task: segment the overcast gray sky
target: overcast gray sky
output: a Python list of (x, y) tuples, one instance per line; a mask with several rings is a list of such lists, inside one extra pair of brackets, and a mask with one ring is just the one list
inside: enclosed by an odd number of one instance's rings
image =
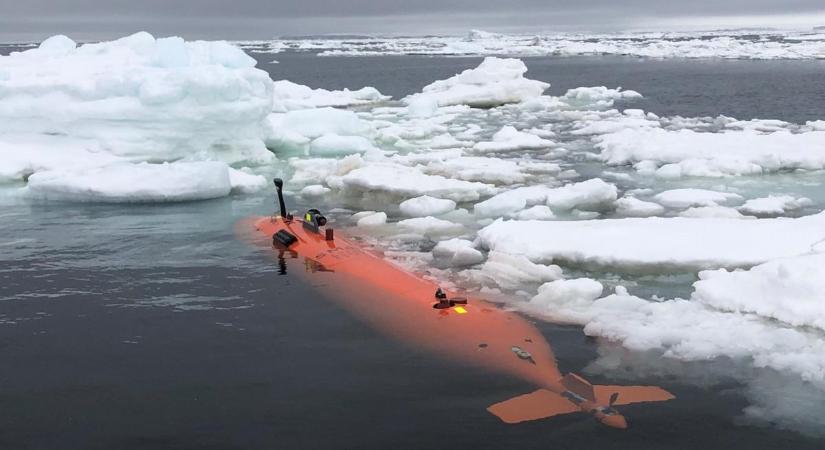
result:
[(0, 0), (0, 40), (38, 40), (58, 32), (82, 40), (114, 37), (144, 29), (158, 35), (175, 34), (190, 38), (258, 39), (286, 35), (345, 33), (418, 34), (455, 34), (474, 27), (494, 31), (616, 31), (632, 29), (702, 29), (753, 26), (796, 28), (825, 25), (825, 0), (471, 0)]

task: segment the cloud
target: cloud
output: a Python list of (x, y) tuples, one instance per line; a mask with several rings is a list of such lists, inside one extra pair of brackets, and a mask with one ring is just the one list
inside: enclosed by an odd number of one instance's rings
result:
[(812, 25), (825, 23), (825, 7), (820, 0), (695, 0), (688, 2), (653, 0), (489, 0), (302, 0), (141, 0), (29, 0), (5, 5), (0, 20), (0, 39), (16, 36), (36, 40), (55, 33), (66, 33), (80, 39), (111, 37), (142, 29), (162, 35), (181, 34), (186, 37), (235, 38), (268, 38), (280, 35), (346, 33), (382, 33), (413, 34), (462, 32), (474, 27), (502, 31), (614, 31), (641, 27), (677, 29), (728, 26), (782, 26), (786, 24)]

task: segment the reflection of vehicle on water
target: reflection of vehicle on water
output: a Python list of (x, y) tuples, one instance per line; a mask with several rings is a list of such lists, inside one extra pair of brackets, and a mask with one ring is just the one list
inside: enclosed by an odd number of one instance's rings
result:
[(608, 426), (622, 429), (627, 426), (625, 419), (613, 406), (631, 403), (668, 400), (674, 398), (669, 392), (654, 386), (618, 386), (592, 385), (581, 377), (571, 373), (563, 376), (558, 369), (550, 346), (534, 326), (517, 314), (502, 310), (480, 299), (451, 296), (432, 282), (411, 274), (324, 228), (326, 220), (318, 210), (309, 210), (300, 220), (286, 213), (281, 191), (282, 181), (276, 179), (281, 215), (255, 219), (254, 226), (260, 236), (266, 236), (279, 253), (281, 271), (285, 271), (285, 258), (305, 258), (306, 272), (320, 273), (322, 286), (354, 314), (386, 333), (406, 342), (463, 362), (521, 378), (539, 390), (492, 405), (487, 409), (507, 423), (513, 423), (578, 412), (589, 413)]

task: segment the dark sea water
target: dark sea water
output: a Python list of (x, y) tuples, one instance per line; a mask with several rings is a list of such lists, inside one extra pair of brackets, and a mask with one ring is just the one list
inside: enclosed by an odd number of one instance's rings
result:
[[(271, 254), (237, 239), (233, 227), (242, 217), (271, 213), (274, 205), (269, 191), (259, 195), (171, 205), (136, 205), (30, 204), (13, 201), (0, 204), (0, 449), (510, 449), (581, 448), (644, 449), (675, 448), (822, 449), (823, 439), (764, 424), (750, 424), (741, 420), (748, 401), (736, 380), (707, 389), (679, 376), (634, 375), (631, 382), (660, 384), (677, 395), (675, 402), (622, 407), (632, 427), (625, 431), (609, 429), (586, 417), (576, 415), (506, 426), (484, 410), (488, 405), (533, 390), (522, 382), (461, 365), (395, 342), (363, 324), (294, 273), (305, 268), (288, 260), (287, 275), (281, 275)], [(630, 58), (529, 58), (530, 76), (553, 83), (552, 93), (587, 85), (625, 86), (647, 95), (641, 107), (660, 114), (705, 115), (727, 114), (740, 118), (775, 118), (799, 122), (823, 117), (823, 62), (649, 61)], [(261, 61), (280, 60), (280, 64), (262, 65), (274, 77), (322, 88), (374, 86), (397, 97), (476, 64), (479, 58), (380, 57), (376, 58), (321, 58), (308, 55), (254, 55)], [(540, 322), (536, 324), (554, 348), (562, 371), (582, 371), (597, 357), (598, 343), (585, 337), (580, 328)], [(609, 373), (589, 373), (591, 382), (616, 383)]]
[[(585, 86), (623, 87), (641, 92), (646, 98), (632, 106), (664, 116), (680, 115), (686, 117), (713, 116), (724, 115), (741, 119), (776, 119), (799, 123), (825, 118), (825, 60), (797, 60), (763, 61), (709, 59), (688, 60), (680, 59), (649, 59), (615, 56), (584, 56), (580, 57), (537, 57), (521, 58), (528, 67), (527, 77), (551, 83), (550, 94), (561, 95), (568, 89)], [(373, 86), (385, 94), (398, 98), (417, 92), (432, 81), (449, 77), (463, 70), (476, 67), (482, 59), (477, 57), (379, 56), (373, 57), (315, 57), (303, 53), (254, 54), (261, 68), (266, 69), (275, 80), (287, 79), (318, 88), (337, 89)]]

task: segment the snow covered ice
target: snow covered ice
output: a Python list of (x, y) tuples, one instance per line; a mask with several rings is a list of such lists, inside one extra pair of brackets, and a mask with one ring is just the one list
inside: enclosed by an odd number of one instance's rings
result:
[(724, 267), (747, 267), (778, 258), (801, 255), (811, 252), (825, 239), (825, 213), (805, 217), (749, 220), (712, 218), (665, 218), (659, 217), (572, 221), (523, 221), (499, 220), (478, 231), (482, 246), (491, 250), (504, 251), (525, 256), (535, 262), (568, 263), (591, 268), (635, 272), (673, 272)]
[(337, 90), (315, 89), (286, 80), (280, 80), (273, 83), (273, 111), (282, 113), (294, 110), (324, 107), (341, 107), (361, 105), (380, 102), (388, 99), (391, 97), (383, 95), (375, 88), (367, 87), (353, 91), (346, 89), (338, 91)]
[[(157, 39), (144, 32), (110, 42), (76, 45), (69, 37), (57, 36), (47, 39), (37, 48), (0, 57), (0, 158), (4, 161), (0, 181), (35, 181), (32, 191), (46, 198), (118, 201), (150, 201), (156, 198), (165, 201), (214, 197), (230, 193), (226, 164), (258, 165), (270, 163), (275, 157), (266, 149), (262, 138), (262, 122), (272, 109), (272, 83), (266, 73), (254, 67), (255, 61), (239, 49), (225, 42), (185, 41), (179, 37)], [(116, 173), (135, 180), (135, 174), (167, 175), (182, 182), (181, 186), (163, 185), (170, 189), (167, 196), (151, 188), (148, 191), (136, 186), (133, 190), (123, 189), (110, 182)], [(219, 170), (204, 170), (205, 165), (181, 166), (178, 169), (164, 166), (150, 167), (148, 164), (128, 164), (169, 162), (172, 167), (180, 161), (219, 161), (225, 165)], [(193, 183), (191, 175), (197, 172), (208, 179)], [(95, 182), (72, 178), (102, 177)], [(52, 190), (65, 188), (65, 195), (58, 195)]]

